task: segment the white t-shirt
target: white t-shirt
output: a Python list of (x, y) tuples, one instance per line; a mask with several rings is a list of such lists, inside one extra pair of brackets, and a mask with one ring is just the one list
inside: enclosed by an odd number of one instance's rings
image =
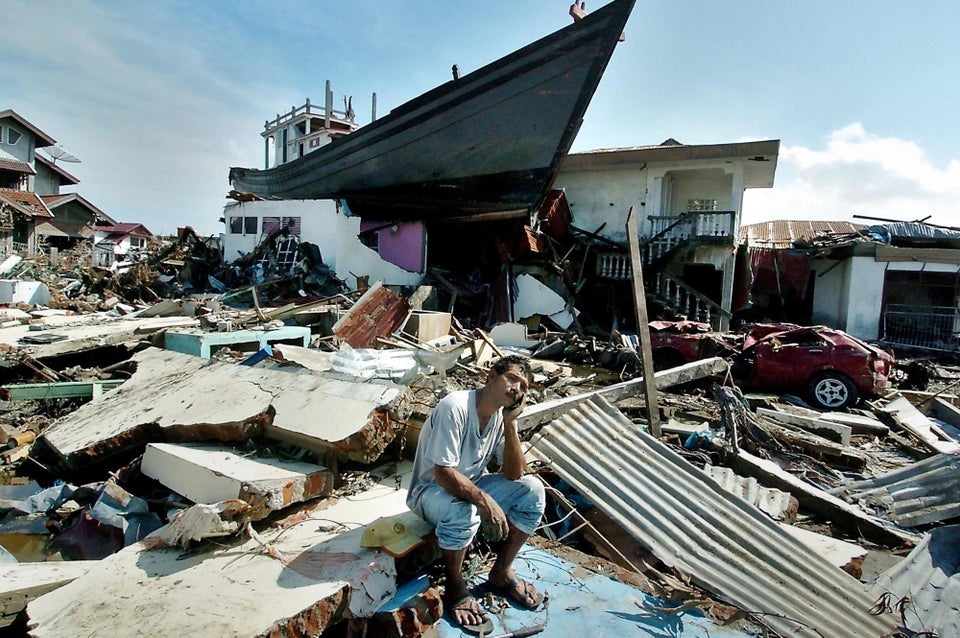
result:
[(437, 404), (425, 422), (419, 437), (412, 479), (407, 500), (408, 506), (415, 511), (419, 497), (426, 488), (436, 484), (434, 466), (453, 467), (473, 482), (485, 474), (490, 461), (494, 456), (502, 463), (504, 443), (504, 433), (502, 409), (498, 409), (490, 418), (485, 429), (481, 435), (478, 411), (476, 407), (477, 391), (457, 391), (449, 394)]

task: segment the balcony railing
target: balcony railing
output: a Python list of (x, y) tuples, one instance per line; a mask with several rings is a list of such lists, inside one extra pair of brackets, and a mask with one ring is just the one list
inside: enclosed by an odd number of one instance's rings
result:
[(707, 212), (689, 212), (678, 215), (647, 217), (650, 224), (650, 237), (642, 241), (641, 250), (645, 264), (653, 264), (669, 256), (675, 250), (688, 242), (713, 243), (733, 243), (734, 237), (735, 211), (709, 211)]
[(955, 306), (917, 306), (897, 304), (888, 304), (883, 312), (881, 340), (889, 344), (924, 349), (944, 351), (960, 351), (960, 341), (957, 336), (960, 331), (960, 313)]

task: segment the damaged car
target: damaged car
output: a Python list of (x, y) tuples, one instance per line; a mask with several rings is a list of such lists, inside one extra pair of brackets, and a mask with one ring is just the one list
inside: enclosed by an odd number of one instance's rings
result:
[(878, 396), (889, 388), (895, 362), (892, 355), (842, 331), (823, 326), (802, 327), (780, 330), (781, 326), (769, 332), (769, 326), (759, 325), (746, 334), (741, 352), (734, 361), (733, 376), (746, 388), (755, 389), (805, 392), (806, 397), (814, 407), (823, 410), (843, 409), (855, 404), (861, 396)]
[(721, 356), (732, 360), (731, 374), (738, 384), (747, 390), (795, 392), (800, 393), (816, 408), (825, 411), (843, 409), (853, 405), (863, 396), (878, 396), (889, 388), (895, 365), (894, 356), (842, 331), (824, 326), (803, 327), (792, 324), (755, 324), (738, 336), (712, 331), (708, 325), (694, 322), (653, 322), (650, 327), (651, 344), (656, 368), (671, 367), (712, 356)]

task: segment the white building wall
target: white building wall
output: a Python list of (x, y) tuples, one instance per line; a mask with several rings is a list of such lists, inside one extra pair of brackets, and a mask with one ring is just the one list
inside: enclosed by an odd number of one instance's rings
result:
[(831, 260), (815, 259), (811, 263), (811, 268), (816, 274), (814, 278), (814, 297), (812, 303), (812, 322), (816, 325), (825, 325), (842, 329), (841, 315), (846, 313), (841, 310), (845, 299), (843, 292), (848, 285), (849, 276), (846, 261), (839, 263)]
[[(626, 218), (631, 206), (635, 207), (640, 236), (649, 236), (651, 225), (647, 217), (673, 215), (686, 211), (688, 200), (700, 198), (716, 199), (718, 210), (740, 210), (743, 194), (743, 167), (739, 161), (727, 162), (666, 162), (624, 167), (611, 167), (600, 170), (560, 170), (553, 188), (563, 188), (573, 217), (574, 226), (594, 233), (602, 224), (606, 224), (600, 234), (606, 238), (623, 244), (627, 244)], [(739, 227), (739, 213), (736, 222)]]
[(812, 267), (818, 273), (815, 280), (812, 316), (813, 323), (826, 325), (841, 329), (856, 337), (866, 340), (874, 340), (879, 337), (880, 315), (882, 306), (885, 264), (876, 262), (872, 256), (858, 256), (846, 260), (838, 265), (834, 260), (813, 260)]
[(880, 314), (883, 298), (884, 272), (886, 264), (878, 263), (871, 257), (855, 257), (850, 260), (851, 264), (849, 282), (846, 292), (847, 308), (844, 330), (857, 337), (866, 340), (876, 340), (879, 336)]
[(580, 229), (593, 232), (605, 224), (600, 234), (609, 239), (623, 244), (627, 244), (626, 221), (629, 210), (633, 206), (641, 224), (640, 230), (643, 234), (646, 211), (642, 203), (647, 191), (647, 174), (640, 168), (595, 171), (583, 171), (559, 172), (553, 188), (563, 188), (573, 217), (573, 224)]
[(223, 213), (226, 227), (223, 239), (225, 261), (231, 262), (254, 250), (266, 236), (260, 232), (248, 235), (230, 233), (229, 220), (230, 216), (258, 217), (257, 229), (262, 229), (262, 218), (267, 217), (299, 217), (301, 221), (300, 241), (312, 243), (318, 246), (324, 263), (335, 271), (336, 276), (352, 287), (357, 284), (355, 276), (369, 276), (370, 283), (380, 280), (385, 285), (419, 286), (423, 278), (422, 274), (409, 272), (381, 259), (375, 251), (361, 244), (357, 237), (360, 231), (360, 218), (341, 215), (334, 200), (284, 200), (231, 203), (226, 206)]

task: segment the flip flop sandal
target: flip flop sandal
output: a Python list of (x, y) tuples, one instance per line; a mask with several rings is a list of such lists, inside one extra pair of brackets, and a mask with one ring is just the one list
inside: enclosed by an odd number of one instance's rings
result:
[[(524, 609), (533, 610), (537, 609), (542, 603), (544, 598), (542, 593), (537, 590), (531, 583), (519, 578), (515, 577), (502, 585), (497, 586), (488, 581), (486, 586), (489, 591), (513, 602)], [(528, 604), (528, 598), (533, 598), (533, 604)], [(522, 592), (518, 591), (519, 586), (524, 587)]]
[[(474, 613), (481, 613), (485, 615), (485, 612), (477, 612), (465, 604), (471, 601), (477, 602), (474, 597), (468, 595), (457, 601), (450, 609), (451, 621), (461, 629), (468, 633), (482, 636), (487, 636), (493, 631), (494, 627), (493, 621), (489, 617), (481, 623), (475, 624), (458, 623), (453, 613), (456, 610), (464, 610), (468, 609)], [(479, 602), (477, 606), (479, 609)]]

